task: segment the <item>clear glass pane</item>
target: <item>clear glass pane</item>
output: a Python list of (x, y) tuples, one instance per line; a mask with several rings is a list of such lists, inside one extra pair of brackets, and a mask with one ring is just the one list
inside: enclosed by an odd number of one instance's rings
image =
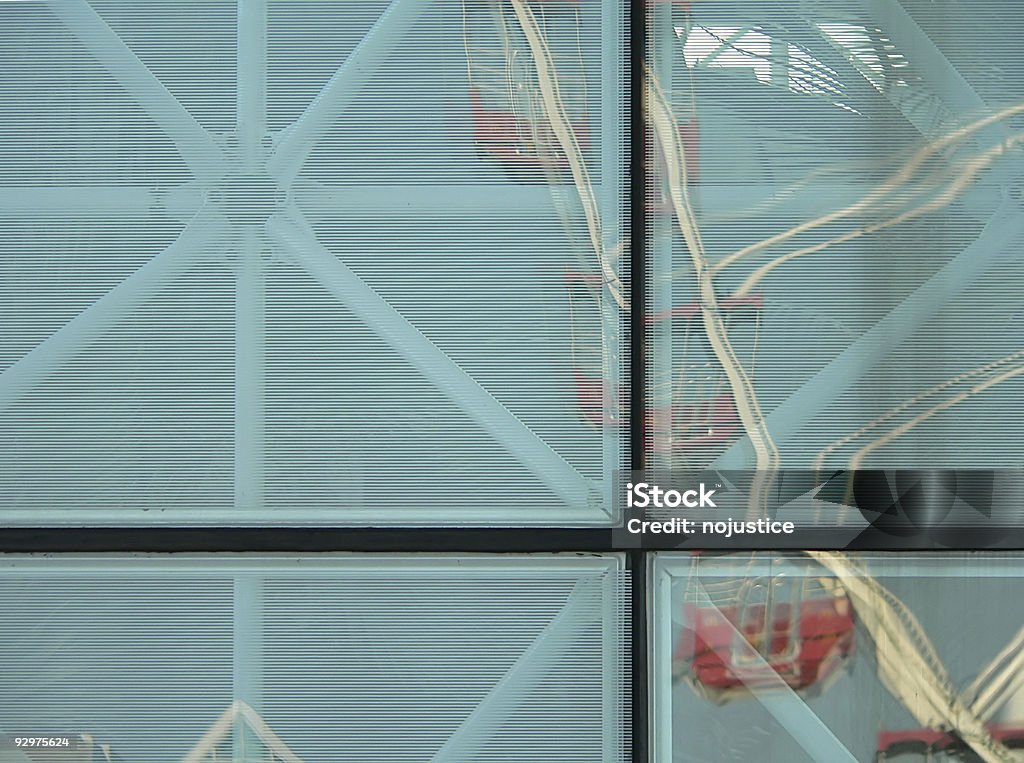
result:
[(1016, 760), (1024, 746), (1022, 660), (1024, 637), (1024, 606), (1018, 593), (1024, 573), (1024, 555), (1017, 553), (954, 554), (805, 552), (795, 553), (751, 552), (691, 555), (659, 552), (651, 562), (651, 667), (653, 760), (659, 763), (690, 761), (793, 763), (800, 761), (889, 761)]
[(1018, 253), (1023, 221), (1017, 188), (1024, 121), (1024, 87), (1016, 41), (1024, 29), (1024, 14), (1015, 3), (910, 1), (750, 3), (662, 0), (651, 5), (647, 71), (649, 165), (654, 175), (647, 201), (649, 228), (649, 464), (677, 467), (972, 468), (1024, 466), (1024, 439), (1005, 436), (1022, 428), (1024, 366), (1020, 346), (1024, 265)]

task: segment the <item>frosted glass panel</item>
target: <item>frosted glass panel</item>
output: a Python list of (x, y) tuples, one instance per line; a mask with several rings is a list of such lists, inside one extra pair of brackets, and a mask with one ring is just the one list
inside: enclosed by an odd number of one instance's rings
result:
[(622, 0), (597, 3), (473, 0), (370, 2), (73, 0), (59, 3), (0, 2), (0, 220), (0, 521), (6, 524), (221, 523), (602, 525), (612, 512), (609, 477), (622, 461), (625, 349), (620, 340), (626, 317), (626, 24)]
[(628, 759), (629, 724), (626, 572), (618, 556), (401, 557), (381, 556), (62, 557), (0, 556), (0, 734), (87, 737), (125, 761), (176, 763), (249, 760), (314, 763), (354, 760), (379, 762), (539, 760), (617, 763)]

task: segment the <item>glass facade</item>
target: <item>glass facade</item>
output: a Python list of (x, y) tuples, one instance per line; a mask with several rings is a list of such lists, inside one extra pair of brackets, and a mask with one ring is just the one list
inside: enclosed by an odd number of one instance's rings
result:
[[(1024, 759), (1024, 555), (1024, 277), (1021, 163), (1024, 159), (1024, 8), (1007, 0), (0, 0), (0, 763), (498, 763), (798, 763)], [(630, 503), (663, 476), (676, 493), (679, 518)]]

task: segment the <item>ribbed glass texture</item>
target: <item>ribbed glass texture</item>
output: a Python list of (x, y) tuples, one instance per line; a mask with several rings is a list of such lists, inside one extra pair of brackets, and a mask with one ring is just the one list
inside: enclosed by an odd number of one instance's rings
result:
[(905, 0), (748, 3), (703, 1), (655, 3), (651, 8), (647, 92), (649, 131), (648, 257), (649, 461), (661, 465), (744, 467), (987, 468), (1024, 466), (1024, 354), (1024, 260), (1018, 255), (1024, 226), (1019, 184), (1024, 122), (1024, 62), (1017, 42), (1024, 31), (1024, 7), (1011, 1)]
[[(1024, 747), (1024, 687), (1021, 680), (1024, 608), (1019, 592), (1024, 574), (1024, 555), (1017, 552), (953, 553), (877, 553), (801, 555), (764, 552), (705, 557), (660, 552), (652, 562), (650, 682), (652, 697), (652, 763), (691, 761), (789, 763), (860, 763), (987, 760), (1017, 762)], [(759, 636), (766, 605), (771, 614), (772, 646)], [(827, 668), (829, 655), (844, 655)], [(745, 638), (729, 625), (742, 626)]]
[[(620, 763), (629, 759), (627, 576), (621, 556), (380, 556), (302, 557), (0, 557), (0, 734), (44, 736), (86, 735), (117, 755), (111, 759), (141, 763), (211, 763), (224, 760), (269, 763), (536, 761)], [(24, 763), (23, 759), (0, 749), (0, 761)]]
[(622, 0), (367, 0), (363, 2), (63, 0), (59, 2), (0, 2), (0, 455), (0, 521), (6, 524), (223, 523), (600, 525), (609, 522), (612, 472), (622, 465), (623, 327), (626, 314), (626, 21)]

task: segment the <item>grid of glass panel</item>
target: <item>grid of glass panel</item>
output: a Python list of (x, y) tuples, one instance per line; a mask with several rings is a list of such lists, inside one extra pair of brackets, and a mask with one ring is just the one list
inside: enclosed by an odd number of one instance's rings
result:
[[(630, 149), (630, 11), (624, 0), (0, 0), (0, 527), (137, 526), (615, 527), (614, 474), (628, 465), (628, 440), (642, 441), (647, 468), (1024, 469), (1024, 258), (1020, 161), (1024, 160), (1024, 11), (1010, 0), (653, 0), (642, 2), (647, 55), (642, 62), (644, 193), (630, 197)], [(0, 556), (0, 763), (53, 763), (12, 741), (39, 735), (75, 741), (77, 762), (306, 763), (345, 761), (637, 761), (645, 746), (630, 744), (630, 649), (647, 655), (652, 762), (1017, 761), (1024, 745), (1024, 619), (1021, 554), (650, 553), (648, 621), (630, 623), (623, 554), (546, 555), (124, 556)], [(630, 421), (629, 328), (645, 335), (645, 409)], [(643, 311), (630, 293), (630, 212), (646, 215), (643, 239)]]

